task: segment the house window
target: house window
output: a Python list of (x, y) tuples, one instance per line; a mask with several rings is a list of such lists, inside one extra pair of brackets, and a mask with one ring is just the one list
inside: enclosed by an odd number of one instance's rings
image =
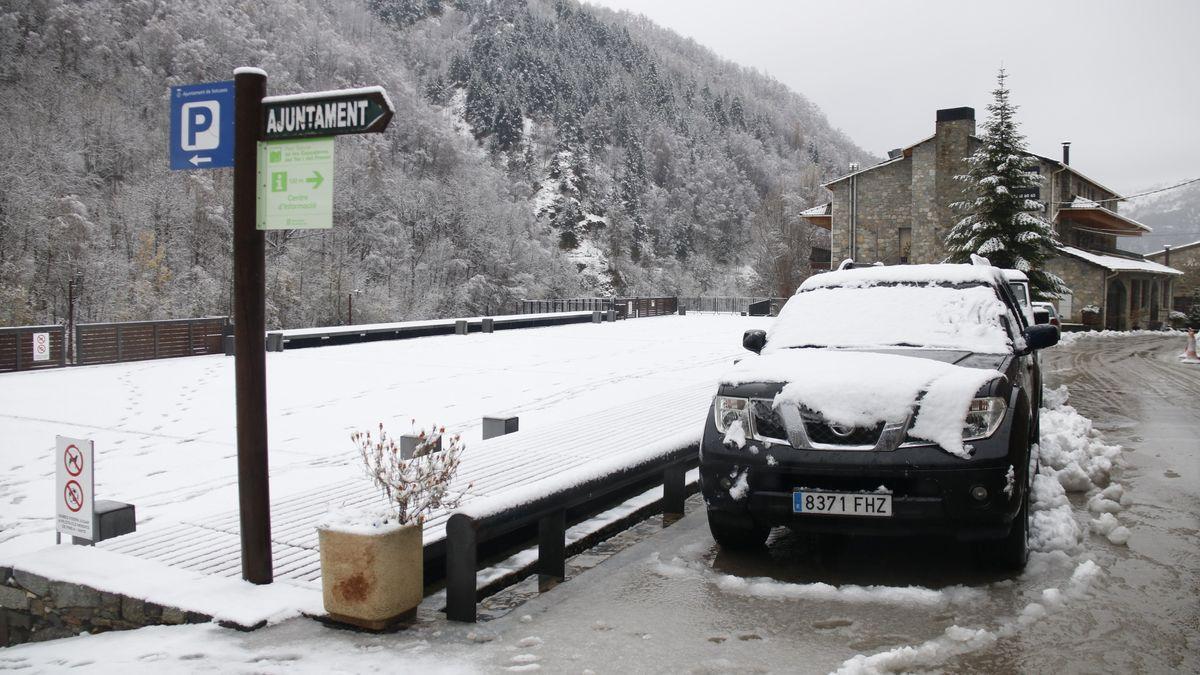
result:
[(907, 264), (910, 260), (912, 240), (912, 227), (902, 227), (898, 229), (898, 242), (899, 260), (900, 264)]

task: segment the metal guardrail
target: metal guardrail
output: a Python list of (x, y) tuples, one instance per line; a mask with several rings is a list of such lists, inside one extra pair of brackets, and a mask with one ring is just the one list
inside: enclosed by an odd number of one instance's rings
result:
[(689, 312), (731, 313), (738, 314), (749, 311), (751, 304), (771, 299), (764, 296), (750, 297), (679, 297), (679, 303)]
[(584, 311), (614, 311), (618, 319), (668, 315), (677, 313), (680, 305), (678, 297), (634, 297), (588, 298), (568, 298), (533, 300), (520, 300), (517, 304), (517, 312), (521, 314)]
[[(536, 499), (518, 506), (477, 518), (462, 512), (452, 514), (447, 521), (445, 545), (446, 618), (457, 621), (476, 622), (478, 597), (477, 572), (485, 559), (498, 559), (536, 539), (538, 550), (536, 572), (543, 577), (560, 581), (565, 578), (566, 544), (566, 528), (613, 504), (619, 503), (657, 484), (664, 487), (663, 513), (682, 516), (687, 492), (685, 481), (687, 471), (698, 464), (698, 445), (693, 444), (659, 457)], [(427, 551), (426, 561), (437, 555), (433, 551)], [(536, 527), (536, 535), (531, 537), (527, 534), (531, 529)]]
[(534, 300), (521, 300), (517, 302), (517, 314), (529, 314), (559, 312), (588, 311), (607, 311), (614, 308), (616, 298), (607, 298), (594, 297), (590, 298), (569, 298)]
[(598, 320), (593, 311), (577, 311), (545, 315), (517, 315), (419, 321), (383, 324), (275, 331), (268, 332), (266, 338), (267, 351), (352, 344), (377, 341), (405, 339), (420, 337), (474, 333), (523, 328), (542, 327), (591, 322), (603, 319), (603, 314)]

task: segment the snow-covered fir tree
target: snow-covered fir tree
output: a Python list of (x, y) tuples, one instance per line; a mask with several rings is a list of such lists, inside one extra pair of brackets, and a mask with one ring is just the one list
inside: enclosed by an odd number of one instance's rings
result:
[(1041, 202), (1024, 196), (1041, 185), (1043, 178), (1037, 173), (1038, 161), (1026, 151), (1025, 138), (1019, 131), (1015, 115), (1017, 107), (1010, 102), (1005, 70), (1000, 68), (979, 149), (967, 159), (969, 173), (955, 177), (968, 185), (968, 198), (951, 206), (963, 216), (945, 237), (952, 262), (968, 262), (972, 253), (987, 257), (993, 265), (1019, 270), (1029, 275), (1032, 293), (1039, 298), (1053, 297), (1067, 289), (1060, 278), (1042, 268), (1044, 261), (1055, 254), (1058, 239), (1052, 225), (1042, 214)]

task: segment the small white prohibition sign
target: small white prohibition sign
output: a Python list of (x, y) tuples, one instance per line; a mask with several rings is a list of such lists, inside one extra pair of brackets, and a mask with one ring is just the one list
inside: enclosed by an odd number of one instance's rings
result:
[(81, 452), (76, 445), (72, 444), (66, 448), (64, 455), (64, 465), (67, 471), (71, 476), (76, 477), (82, 473), (84, 467), (83, 456)]
[(72, 480), (68, 481), (64, 489), (64, 500), (67, 507), (73, 512), (77, 512), (83, 507), (83, 493), (82, 488), (77, 481)]

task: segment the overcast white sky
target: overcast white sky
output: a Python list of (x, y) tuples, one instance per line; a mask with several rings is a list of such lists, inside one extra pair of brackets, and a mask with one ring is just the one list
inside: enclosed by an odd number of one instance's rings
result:
[(931, 134), (936, 108), (974, 106), (981, 128), (998, 67), (1003, 63), (1030, 151), (1054, 158), (1061, 157), (1061, 141), (1072, 141), (1071, 164), (1098, 181), (1124, 194), (1200, 176), (1200, 0), (977, 1), (967, 0), (819, 0), (585, 0), (592, 3), (639, 13), (714, 50), (719, 56), (768, 73), (821, 107), (830, 120), (863, 148), (879, 156)]

